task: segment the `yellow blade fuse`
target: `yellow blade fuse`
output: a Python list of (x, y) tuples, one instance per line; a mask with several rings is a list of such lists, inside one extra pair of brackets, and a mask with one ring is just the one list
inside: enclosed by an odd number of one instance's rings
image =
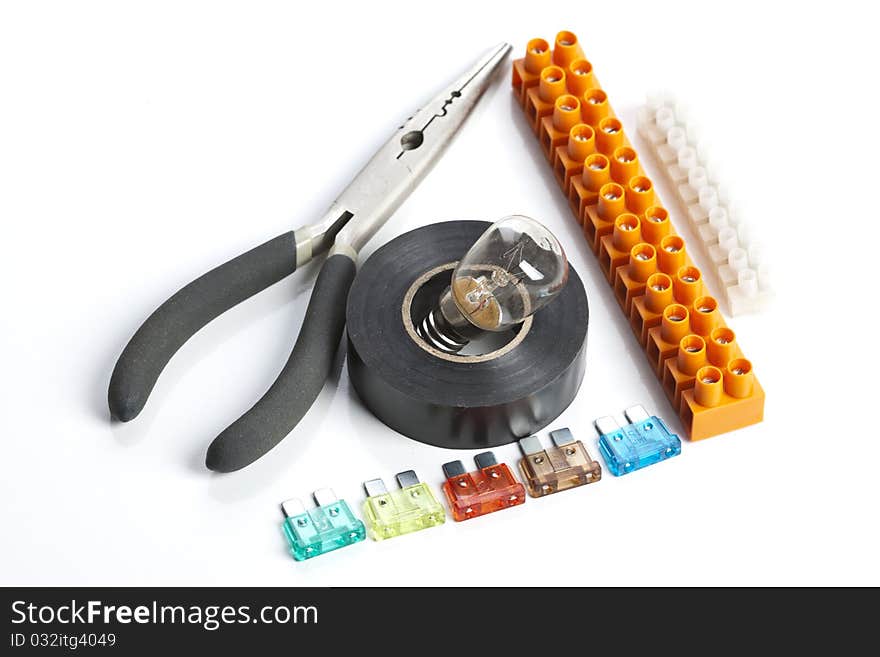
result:
[(540, 497), (599, 481), (601, 477), (601, 465), (591, 458), (581, 441), (576, 440), (568, 428), (565, 428), (549, 432), (553, 445), (545, 450), (537, 436), (531, 436), (518, 441), (524, 456), (519, 463), (520, 472), (525, 480), (529, 494), (533, 497)]
[(381, 479), (374, 479), (363, 483), (367, 497), (363, 508), (368, 534), (375, 542), (443, 524), (446, 518), (444, 510), (427, 484), (421, 483), (413, 469), (396, 474), (396, 478), (401, 489), (389, 492)]

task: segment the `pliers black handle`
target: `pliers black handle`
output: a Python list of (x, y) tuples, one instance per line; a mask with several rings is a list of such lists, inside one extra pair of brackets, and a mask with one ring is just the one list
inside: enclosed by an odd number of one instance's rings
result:
[[(182, 288), (152, 313), (127, 344), (113, 371), (108, 394), (111, 414), (118, 420), (129, 421), (140, 413), (161, 373), (177, 350), (199, 330), (222, 313), (294, 272), (296, 268), (296, 240), (294, 231), (289, 231), (215, 268)], [(207, 451), (206, 464), (212, 471), (228, 472), (242, 468), (272, 448), (298, 423), (317, 397), (329, 373), (344, 327), (345, 301), (356, 271), (355, 263), (346, 255), (336, 254), (326, 260), (317, 279), (301, 330), (288, 360), (277, 379), (255, 405), (216, 437)]]
[(262, 398), (211, 443), (205, 463), (212, 470), (227, 472), (247, 466), (271, 449), (296, 426), (318, 395), (330, 371), (343, 330), (347, 295), (355, 275), (358, 252), (416, 187), (444, 151), (487, 88), (511, 48), (500, 43), (399, 126), (317, 223), (283, 234), (219, 266), (182, 288), (149, 316), (124, 349), (111, 376), (108, 398), (112, 416), (126, 422), (139, 415), (163, 369), (177, 350), (202, 327), (227, 310), (292, 273), (318, 253), (330, 252), (319, 273), (299, 336), (284, 369)]

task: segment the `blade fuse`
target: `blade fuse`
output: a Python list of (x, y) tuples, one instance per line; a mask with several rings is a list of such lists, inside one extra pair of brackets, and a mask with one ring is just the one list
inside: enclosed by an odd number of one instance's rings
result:
[(376, 479), (365, 482), (364, 486), (367, 496), (363, 509), (369, 535), (373, 540), (378, 541), (443, 524), (446, 518), (444, 509), (437, 500), (428, 485), (420, 482), (414, 471), (410, 470), (400, 473), (396, 476), (400, 489), (388, 492), (382, 480)]
[(680, 454), (681, 450), (681, 442), (678, 436), (670, 432), (661, 419), (656, 416), (650, 416), (642, 406), (637, 405), (623, 411), (629, 424), (621, 428), (613, 417), (601, 417), (594, 422), (599, 435), (599, 448), (608, 467), (615, 476), (620, 476)]
[(281, 503), (281, 509), (285, 519), (283, 525), (284, 532), (295, 560), (302, 561), (364, 540), (366, 531), (363, 523), (355, 517), (344, 500), (338, 500), (332, 489), (321, 489), (312, 494), (318, 507), (307, 511), (301, 501), (294, 498)]
[(525, 502), (525, 490), (523, 484), (516, 479), (506, 464), (498, 464), (493, 453), (489, 451), (477, 455), (474, 460), (479, 469), (473, 472), (467, 473), (461, 461), (453, 461), (443, 465), (443, 471), (447, 478), (442, 487), (455, 521), (462, 521), (521, 504)]
[(550, 432), (553, 447), (544, 449), (536, 435), (519, 440), (519, 446), (525, 457), (518, 462), (521, 473), (526, 481), (529, 494), (533, 497), (540, 497), (601, 480), (601, 465), (591, 458), (581, 441), (576, 441), (568, 427)]

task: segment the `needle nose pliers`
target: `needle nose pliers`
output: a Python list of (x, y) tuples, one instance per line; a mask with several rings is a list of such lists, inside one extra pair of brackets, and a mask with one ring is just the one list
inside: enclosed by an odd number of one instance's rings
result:
[(244, 414), (216, 437), (206, 453), (207, 468), (222, 472), (238, 470), (257, 460), (290, 433), (314, 402), (328, 376), (344, 326), (346, 298), (356, 271), (357, 253), (394, 212), (434, 165), (490, 84), (492, 77), (511, 49), (504, 42), (492, 49), (402, 124), (359, 173), (319, 221), (278, 236), (209, 271), (175, 293), (148, 317), (126, 345), (112, 373), (108, 395), (111, 416), (123, 422), (131, 421), (142, 411), (160, 374), (177, 350), (207, 323), (234, 306), (291, 274), (318, 255), (329, 251), (315, 284), (302, 327), (286, 365), (266, 393)]

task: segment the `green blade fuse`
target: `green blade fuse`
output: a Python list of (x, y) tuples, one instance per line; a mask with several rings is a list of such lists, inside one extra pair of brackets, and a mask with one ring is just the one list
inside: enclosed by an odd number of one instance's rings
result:
[(440, 525), (446, 521), (445, 512), (427, 484), (420, 482), (415, 472), (410, 470), (395, 475), (400, 489), (389, 492), (380, 478), (365, 482), (364, 486), (367, 496), (363, 509), (369, 535), (373, 540), (378, 541)]
[(294, 559), (299, 562), (364, 540), (366, 533), (364, 523), (355, 517), (344, 500), (339, 500), (330, 488), (314, 491), (313, 496), (317, 507), (307, 511), (301, 501), (295, 498), (286, 501), (281, 504), (281, 509), (284, 516), (283, 530)]

